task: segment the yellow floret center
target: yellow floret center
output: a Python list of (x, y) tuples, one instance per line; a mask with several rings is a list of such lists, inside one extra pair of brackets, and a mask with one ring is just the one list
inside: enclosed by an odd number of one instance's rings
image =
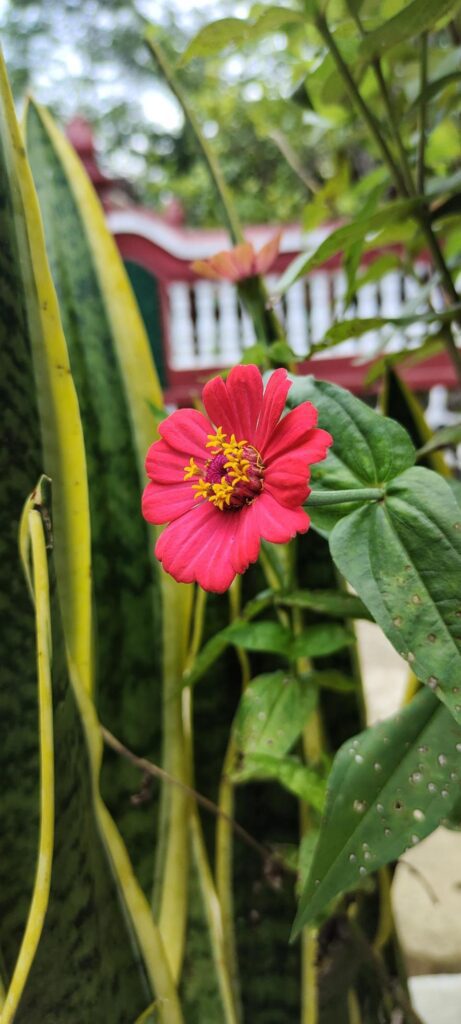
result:
[(184, 481), (191, 481), (196, 499), (206, 499), (222, 511), (226, 509), (235, 509), (252, 500), (261, 489), (263, 466), (259, 453), (245, 439), (238, 441), (233, 433), (229, 437), (219, 425), (216, 432), (207, 436), (206, 448), (210, 450), (210, 456), (201, 469), (192, 457), (184, 470)]

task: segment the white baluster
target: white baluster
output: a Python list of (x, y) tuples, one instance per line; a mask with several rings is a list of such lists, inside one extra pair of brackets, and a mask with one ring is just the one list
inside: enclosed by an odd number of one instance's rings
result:
[(189, 285), (182, 282), (175, 282), (169, 286), (168, 291), (170, 316), (169, 325), (171, 352), (171, 364), (174, 369), (187, 369), (194, 368), (197, 363), (196, 355), (194, 349), (194, 329), (191, 314)]
[(306, 355), (308, 350), (308, 317), (305, 302), (305, 294), (304, 281), (300, 280), (295, 283), (289, 290), (286, 297), (287, 301), (287, 311), (286, 326), (288, 341), (289, 344), (296, 355)]
[(311, 340), (313, 344), (320, 342), (332, 321), (332, 314), (330, 300), (329, 274), (325, 271), (319, 271), (312, 274), (309, 279), (309, 286), (311, 305)]
[[(392, 271), (383, 276), (379, 284), (381, 296), (381, 315), (384, 317), (396, 317), (400, 315), (402, 310), (401, 289), (401, 274), (397, 271)], [(391, 338), (386, 347), (386, 351), (390, 352), (400, 350), (403, 344), (403, 340), (402, 335), (398, 328), (394, 328)]]
[[(379, 315), (379, 310), (376, 284), (370, 282), (359, 288), (357, 294), (357, 316), (361, 319), (365, 319), (375, 317)], [(372, 330), (363, 335), (357, 342), (357, 353), (361, 356), (369, 356), (373, 355), (380, 340), (380, 336), (376, 330)]]
[(249, 315), (243, 307), (241, 307), (241, 330), (242, 348), (246, 349), (255, 344), (256, 338), (253, 323)]
[[(344, 308), (344, 301), (347, 288), (347, 279), (344, 271), (341, 269), (332, 273), (331, 278), (333, 289), (333, 304), (334, 320), (341, 324), (344, 320), (353, 318), (355, 315), (355, 309), (350, 304), (346, 312)], [(357, 343), (355, 339), (348, 339), (326, 352), (324, 356), (329, 356), (333, 358), (354, 356), (357, 352)]]
[(228, 365), (240, 360), (241, 356), (240, 331), (237, 304), (237, 289), (228, 282), (220, 282), (218, 286), (219, 320), (219, 365)]
[(216, 290), (214, 283), (206, 281), (199, 281), (194, 285), (197, 316), (196, 327), (198, 347), (197, 365), (204, 367), (214, 365), (217, 360), (217, 325), (215, 304)]
[(425, 417), (429, 426), (432, 430), (436, 430), (443, 426), (447, 426), (458, 421), (460, 415), (448, 409), (448, 390), (444, 385), (437, 384), (430, 389), (428, 397), (428, 404), (425, 413)]

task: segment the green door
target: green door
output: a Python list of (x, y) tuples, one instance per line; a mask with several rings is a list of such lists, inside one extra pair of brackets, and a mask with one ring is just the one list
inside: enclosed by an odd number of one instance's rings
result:
[(160, 382), (163, 388), (167, 385), (165, 358), (163, 344), (160, 300), (158, 282), (154, 276), (142, 266), (131, 260), (126, 260), (125, 266), (143, 318), (147, 332), (156, 367)]

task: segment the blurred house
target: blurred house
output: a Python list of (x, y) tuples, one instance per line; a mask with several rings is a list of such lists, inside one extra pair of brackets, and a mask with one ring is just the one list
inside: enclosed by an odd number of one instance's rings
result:
[[(140, 205), (127, 181), (108, 178), (98, 166), (91, 126), (81, 116), (71, 121), (67, 132), (103, 203), (110, 228), (116, 240), (141, 309), (167, 403), (188, 405), (212, 371), (239, 361), (244, 351), (255, 342), (252, 324), (239, 302), (236, 289), (230, 282), (202, 280), (191, 269), (190, 264), (231, 246), (227, 231), (216, 229), (193, 229), (186, 226), (180, 202), (173, 200), (161, 215)], [(346, 279), (340, 255), (328, 261), (304, 279), (297, 281), (276, 307), (284, 325), (291, 348), (297, 356), (306, 357), (302, 372), (311, 371), (325, 379), (330, 379), (358, 393), (365, 391), (368, 369), (387, 339), (386, 352), (419, 347), (424, 328), (416, 324), (406, 331), (405, 342), (397, 330), (370, 330), (359, 338), (348, 340), (307, 360), (312, 345), (319, 344), (333, 321), (349, 318), (397, 317), (417, 303), (418, 290), (414, 280), (398, 269), (391, 270), (378, 281), (365, 283), (358, 291), (355, 302), (344, 311)], [(421, 362), (406, 365), (401, 374), (415, 391), (430, 391), (434, 384), (439, 386), (433, 414), (443, 423), (447, 389), (457, 386), (451, 362), (441, 353)], [(267, 279), (269, 294), (276, 294), (277, 279), (301, 250), (314, 251), (331, 230), (331, 224), (306, 235), (296, 223), (283, 226), (281, 249)], [(280, 228), (279, 224), (249, 227), (245, 235), (258, 250)], [(430, 298), (435, 309), (440, 308), (441, 298), (436, 289)], [(428, 272), (423, 256), (418, 266), (422, 280)], [(363, 264), (372, 262), (379, 253), (366, 252)]]

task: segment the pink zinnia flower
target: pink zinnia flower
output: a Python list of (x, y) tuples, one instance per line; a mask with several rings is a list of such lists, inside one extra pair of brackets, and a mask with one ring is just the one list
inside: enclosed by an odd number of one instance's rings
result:
[(243, 243), (230, 250), (220, 252), (207, 260), (196, 260), (190, 266), (198, 275), (214, 280), (226, 279), (234, 283), (238, 282), (259, 274), (263, 275), (267, 273), (277, 256), (279, 251), (282, 232), (280, 231), (256, 253), (253, 246), (250, 242)]
[(203, 401), (208, 417), (194, 409), (177, 410), (159, 425), (161, 439), (152, 445), (147, 453), (146, 468), (150, 480), (143, 494), (142, 508), (144, 517), (153, 524), (170, 523), (157, 540), (155, 552), (166, 570), (179, 582), (200, 584), (207, 591), (224, 592), (237, 574), (242, 573), (258, 558), (261, 540), (283, 543), (308, 529), (310, 520), (302, 506), (309, 493), (309, 466), (324, 459), (332, 439), (327, 432), (316, 427), (317, 410), (307, 401), (282, 417), (290, 383), (285, 369), (278, 369), (271, 376), (264, 392), (260, 371), (253, 365), (239, 366), (230, 372), (226, 382), (220, 377), (213, 378), (204, 388)]

